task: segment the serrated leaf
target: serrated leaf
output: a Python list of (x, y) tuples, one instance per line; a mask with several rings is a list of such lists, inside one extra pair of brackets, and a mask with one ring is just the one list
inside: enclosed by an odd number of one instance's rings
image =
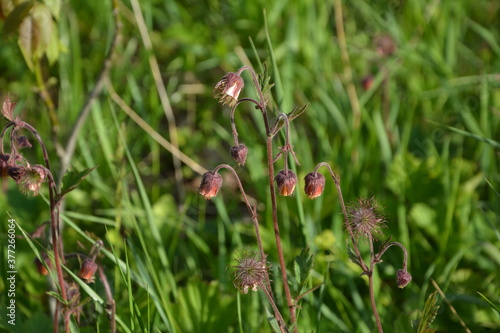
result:
[(294, 263), (294, 279), (292, 280), (294, 285), (292, 285), (293, 289), (295, 292), (295, 296), (298, 296), (301, 292), (303, 288), (306, 284), (309, 277), (310, 272), (313, 266), (314, 258), (310, 251), (309, 247), (305, 247), (307, 248), (302, 249), (301, 253), (295, 258)]
[(277, 320), (267, 307), (266, 308), (265, 306), (267, 319), (270, 324), (272, 328), (275, 333), (281, 333), (281, 331)]
[(431, 333), (436, 331), (430, 327), (436, 316), (439, 309), (439, 305), (436, 305), (437, 299), (437, 291), (430, 294), (425, 304), (422, 315), (420, 319), (419, 324), (417, 329), (417, 333)]
[(361, 265), (359, 261), (357, 256), (349, 245), (348, 243), (347, 245), (347, 249), (348, 255), (351, 261), (352, 261), (356, 264), (360, 266), (362, 266)]
[(67, 172), (63, 178), (63, 185), (61, 189), (61, 191), (58, 197), (58, 201), (65, 195), (74, 189), (93, 171), (98, 167), (96, 165), (95, 167), (89, 168), (79, 172), (75, 171), (71, 171)]
[(24, 1), (17, 5), (8, 15), (6, 19), (4, 24), (3, 29), (4, 34), (9, 34), (14, 33), (18, 30), (20, 26), (22, 21), (28, 16), (31, 9), (34, 5), (34, 1)]
[(265, 93), (271, 89), (274, 85), (269, 83), (271, 78), (268, 74), (268, 70), (267, 63), (264, 62), (263, 65), (263, 72), (260, 74), (258, 74), (258, 81), (262, 91), (262, 93)]

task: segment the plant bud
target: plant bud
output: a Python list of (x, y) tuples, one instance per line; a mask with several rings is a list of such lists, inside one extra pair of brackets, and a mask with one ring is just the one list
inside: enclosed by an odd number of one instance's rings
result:
[(51, 264), (50, 260), (48, 256), (44, 251), (41, 255), (46, 265), (46, 266), (37, 258), (34, 259), (34, 263), (39, 273), (40, 274), (45, 276), (49, 274), (49, 271), (47, 270), (47, 266), (50, 270), (51, 266)]
[(82, 264), (79, 274), (80, 277), (88, 283), (90, 283), (94, 281), (94, 275), (97, 270), (98, 266), (93, 260), (89, 258), (85, 258)]
[(201, 184), (199, 188), (199, 193), (207, 200), (212, 198), (216, 196), (218, 192), (222, 185), (222, 176), (216, 172), (210, 171), (204, 174), (202, 178)]
[(17, 142), (18, 148), (22, 149), (23, 148), (28, 148), (33, 147), (26, 136), (18, 136), (17, 138)]
[(286, 171), (282, 170), (276, 175), (275, 179), (278, 186), (278, 190), (281, 195), (286, 196), (290, 196), (293, 192), (295, 188), (297, 181), (297, 177), (294, 172), (290, 170)]
[(21, 166), (22, 167), (16, 166), (11, 166), (13, 167), (9, 167), (7, 172), (10, 177), (17, 182), (18, 181), (19, 181), (22, 176), (26, 173), (26, 168)]
[(412, 276), (405, 270), (400, 269), (400, 270), (397, 271), (397, 284), (398, 288), (403, 288), (412, 280)]
[(248, 151), (248, 149), (245, 145), (241, 144), (240, 145), (231, 147), (230, 150), (231, 157), (240, 165), (243, 166), (245, 163)]
[(318, 197), (322, 194), (325, 184), (325, 178), (321, 173), (317, 172), (311, 172), (305, 176), (305, 185), (304, 190), (307, 196), (311, 199), (317, 198)]

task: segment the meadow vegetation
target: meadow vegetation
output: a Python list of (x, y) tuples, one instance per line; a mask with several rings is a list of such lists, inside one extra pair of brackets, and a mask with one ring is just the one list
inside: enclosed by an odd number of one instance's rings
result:
[[(397, 288), (396, 274), (402, 268), (403, 252), (391, 246), (373, 272), (374, 294), (384, 332), (494, 332), (500, 330), (500, 172), (500, 3), (492, 0), (472, 1), (341, 1), (287, 0), (223, 1), (56, 1), (36, 1), (44, 23), (40, 36), (17, 27), (2, 1), (0, 52), (0, 95), (17, 103), (14, 113), (37, 130), (45, 143), (56, 183), (60, 185), (63, 171), (90, 172), (77, 187), (66, 195), (61, 210), (62, 239), (65, 253), (89, 253), (98, 240), (103, 242), (95, 260), (107, 276), (116, 306), (117, 332), (273, 332), (274, 322), (267, 321), (273, 311), (262, 289), (243, 294), (234, 287), (232, 271), (243, 251), (258, 252), (253, 218), (240, 194), (238, 184), (229, 172), (223, 172), (223, 185), (216, 196), (207, 201), (198, 192), (204, 173), (225, 162), (236, 170), (258, 218), (261, 238), (276, 302), (286, 324), (291, 325), (275, 240), (266, 151), (266, 130), (258, 110), (250, 103), (241, 103), (235, 116), (239, 140), (249, 148), (244, 167), (232, 160), (229, 150), (234, 145), (229, 108), (214, 100), (213, 89), (225, 74), (250, 65), (260, 74), (267, 69), (272, 87), (265, 95), (270, 120), (307, 104), (306, 110), (289, 124), (290, 139), (300, 167), (291, 156), (287, 161), (299, 180), (292, 196), (277, 196), (279, 226), (284, 257), (293, 285), (305, 247), (315, 257), (303, 290), (320, 287), (303, 296), (296, 310), (298, 332), (374, 332), (377, 328), (371, 305), (368, 279), (351, 259), (349, 240), (335, 183), (327, 178), (322, 195), (312, 201), (304, 193), (304, 177), (324, 160), (340, 177), (344, 200), (349, 207), (362, 198), (376, 198), (386, 221), (381, 242), (391, 236), (406, 247), (412, 281), (403, 289)], [(50, 244), (42, 238), (16, 238), (16, 326), (0, 316), (0, 329), (9, 332), (53, 332), (51, 301), (58, 279), (40, 275), (34, 262)], [(48, 185), (43, 183), (39, 195), (24, 195), (10, 177), (4, 174), (0, 199), (0, 276), (7, 272), (7, 220), (16, 219), (18, 235), (32, 233), (52, 216)], [(71, 321), (72, 332), (110, 332), (106, 286), (98, 275), (90, 285), (77, 278), (80, 262), (68, 260), (68, 268), (80, 289), (80, 322)], [(24, 132), (34, 147), (22, 149), (25, 158), (35, 165), (45, 161), (41, 147), (30, 133)], [(18, 41), (46, 36), (38, 54), (21, 49)], [(240, 97), (260, 99), (250, 76), (243, 74), (245, 85)], [(284, 130), (273, 140), (274, 154), (287, 142)], [(0, 305), (6, 305), (8, 282), (0, 280)], [(362, 255), (368, 259), (370, 249), (367, 242), (358, 243)], [(17, 20), (30, 13), (19, 10)], [(10, 122), (2, 118), (1, 128)]]

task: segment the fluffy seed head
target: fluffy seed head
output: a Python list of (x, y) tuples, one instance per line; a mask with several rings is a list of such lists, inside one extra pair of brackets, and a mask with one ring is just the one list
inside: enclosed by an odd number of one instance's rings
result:
[(219, 100), (222, 105), (228, 105), (230, 108), (236, 104), (239, 95), (244, 86), (244, 80), (238, 75), (234, 73), (230, 72), (225, 75), (216, 85), (214, 89), (214, 97)]
[(322, 194), (325, 184), (325, 178), (321, 173), (317, 172), (311, 172), (305, 176), (305, 185), (304, 190), (307, 196), (311, 199), (317, 198), (318, 197)]
[(279, 193), (284, 196), (290, 196), (294, 191), (297, 182), (297, 178), (296, 174), (292, 171), (291, 170), (285, 171), (286, 170), (283, 170), (279, 171), (275, 178), (276, 183), (277, 183)]
[(209, 171), (204, 174), (199, 188), (199, 193), (207, 200), (212, 198), (216, 196), (218, 192), (222, 185), (222, 177), (218, 172)]
[(356, 238), (363, 237), (367, 239), (377, 239), (381, 236), (383, 236), (381, 228), (385, 227), (386, 220), (382, 212), (382, 208), (379, 206), (374, 198), (369, 199), (365, 198), (359, 198), (356, 203), (349, 206), (347, 211), (349, 219), (346, 224), (346, 228), (351, 231)]

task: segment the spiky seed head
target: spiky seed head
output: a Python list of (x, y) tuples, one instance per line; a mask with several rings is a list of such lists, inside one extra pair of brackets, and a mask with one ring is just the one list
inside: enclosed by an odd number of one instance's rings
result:
[(351, 231), (355, 238), (358, 239), (361, 237), (368, 239), (379, 239), (383, 234), (380, 228), (386, 227), (385, 225), (386, 221), (382, 211), (382, 207), (379, 206), (374, 198), (369, 199), (365, 198), (359, 198), (356, 203), (350, 205), (347, 210), (348, 216), (348, 221), (346, 224), (346, 228)]
[(297, 177), (295, 173), (293, 171), (289, 170), (283, 170), (279, 171), (275, 178), (278, 187), (278, 191), (281, 195), (286, 196), (290, 196), (294, 191), (297, 181)]
[(311, 199), (317, 198), (318, 197), (322, 194), (325, 184), (325, 178), (321, 173), (317, 172), (312, 172), (308, 174), (307, 174), (304, 179), (305, 181), (305, 185), (304, 190), (307, 196)]
[(401, 269), (397, 271), (397, 276), (396, 281), (397, 279), (397, 284), (398, 288), (404, 288), (412, 280), (412, 276), (405, 270)]
[(239, 75), (235, 73), (229, 72), (217, 83), (214, 89), (214, 98), (218, 99), (222, 105), (228, 105), (230, 108), (236, 104), (239, 95), (244, 86), (244, 80)]
[(249, 290), (256, 291), (263, 285), (268, 276), (267, 263), (266, 258), (262, 258), (258, 253), (252, 252), (245, 252), (240, 258), (234, 259), (239, 263), (231, 267), (233, 271), (234, 280), (233, 281), (234, 286), (242, 293), (247, 294)]
[(218, 192), (222, 185), (222, 176), (218, 173), (213, 171), (209, 171), (202, 176), (202, 180), (198, 191), (207, 200), (212, 198), (216, 196)]
[(241, 144), (237, 145), (239, 146), (234, 146), (230, 148), (230, 152), (231, 156), (239, 165), (243, 166), (245, 163), (248, 151), (248, 149), (245, 145)]

